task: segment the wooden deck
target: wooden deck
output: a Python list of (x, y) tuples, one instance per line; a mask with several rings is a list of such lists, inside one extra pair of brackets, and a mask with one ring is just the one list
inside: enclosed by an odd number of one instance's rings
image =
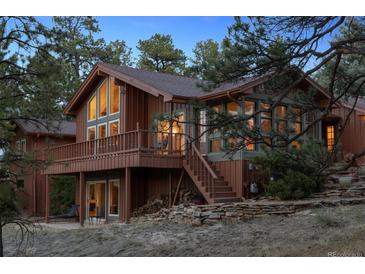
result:
[(42, 173), (52, 175), (61, 174), (68, 174), (80, 172), (108, 170), (129, 167), (144, 167), (167, 168), (183, 168), (184, 138), (183, 134), (173, 133), (156, 132), (147, 130), (136, 130), (105, 138), (53, 147), (50, 148), (45, 151), (45, 157), (50, 163)]

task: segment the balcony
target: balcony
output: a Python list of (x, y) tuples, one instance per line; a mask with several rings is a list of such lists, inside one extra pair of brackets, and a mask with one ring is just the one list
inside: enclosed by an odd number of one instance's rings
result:
[(49, 164), (43, 172), (45, 174), (69, 174), (79, 172), (108, 170), (129, 167), (145, 167), (168, 168), (181, 168), (185, 145), (185, 138), (183, 134), (177, 133), (159, 132), (141, 129), (105, 138), (53, 147), (47, 149), (45, 159), (48, 159)]

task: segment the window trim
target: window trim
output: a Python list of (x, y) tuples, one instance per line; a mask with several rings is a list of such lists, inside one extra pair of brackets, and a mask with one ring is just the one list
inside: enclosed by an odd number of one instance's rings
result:
[[(107, 117), (109, 116), (108, 109), (109, 111), (108, 103), (109, 99), (108, 101), (109, 89), (109, 80), (108, 82), (105, 78), (98, 87), (97, 90), (98, 95), (97, 100), (97, 117), (98, 119), (102, 119)], [(100, 115), (100, 89), (103, 85), (105, 82), (107, 86), (106, 89), (106, 102), (105, 100), (106, 106), (106, 115), (102, 116), (98, 116)], [(109, 76), (108, 78), (110, 78)]]
[[(275, 126), (275, 128), (276, 132), (280, 134), (284, 134), (279, 130), (279, 124), (280, 122), (284, 122), (285, 124), (285, 130), (288, 130), (290, 125), (289, 120), (287, 115), (290, 110), (290, 105), (283, 103), (276, 105), (274, 112)], [(278, 107), (285, 107), (285, 113), (284, 118), (282, 118), (278, 117), (277, 110)], [(284, 133), (285, 135), (285, 132)]]
[[(109, 137), (112, 136), (110, 132), (110, 124), (117, 122), (118, 122), (118, 131), (117, 135), (119, 135), (120, 133), (120, 119), (118, 119), (120, 118), (108, 121), (108, 135)], [(112, 135), (115, 136), (116, 136), (116, 135)]]
[(118, 112), (111, 112), (111, 81), (117, 79), (115, 78), (109, 77), (109, 84), (108, 89), (109, 93), (108, 108), (108, 115), (110, 116), (118, 114), (121, 112), (121, 86), (119, 85), (117, 85), (118, 87), (119, 96), (118, 101)]
[[(120, 194), (121, 184), (120, 180), (116, 179), (110, 179), (108, 182), (108, 215), (114, 217), (116, 217), (120, 215), (121, 214), (120, 209), (120, 198), (121, 200)], [(114, 182), (117, 182), (118, 184), (118, 214), (112, 214), (110, 213), (110, 209), (111, 203), (110, 205), (111, 200), (110, 197), (111, 191), (111, 187)]]
[[(258, 109), (260, 106), (260, 100), (258, 99), (247, 97), (248, 98), (243, 98), (242, 103), (242, 112), (244, 117), (247, 117), (252, 115), (253, 114), (246, 114), (246, 109), (245, 105), (246, 101), (249, 102), (253, 103), (254, 105), (253, 113), (255, 113)], [(246, 146), (243, 150), (247, 153), (256, 152), (258, 151), (258, 147), (257, 143), (252, 143), (248, 145), (253, 145), (253, 149), (247, 149), (247, 147)], [(246, 120), (246, 125), (248, 128), (248, 121), (253, 119), (254, 123), (253, 127), (257, 127), (261, 121), (258, 121), (258, 115), (254, 115), (255, 116), (251, 118)], [(243, 142), (246, 143), (247, 140), (249, 140), (249, 138), (244, 138)]]
[[(108, 137), (108, 127), (107, 122), (102, 122), (104, 123), (99, 123), (95, 126), (97, 126), (97, 133), (96, 131), (97, 138), (95, 139), (102, 139)], [(99, 137), (99, 129), (101, 126), (105, 126), (105, 137)]]
[[(87, 102), (87, 122), (92, 122), (97, 120), (97, 95), (95, 91), (91, 96)], [(90, 106), (89, 108), (90, 102), (95, 95), (95, 119), (93, 119), (89, 120), (89, 112)]]
[[(96, 136), (97, 138), (97, 132), (96, 125), (91, 125), (93, 126), (88, 126), (87, 129), (87, 141), (93, 141), (97, 139)], [(94, 140), (90, 140), (89, 137), (89, 129), (90, 129), (93, 128), (95, 129), (95, 139)]]

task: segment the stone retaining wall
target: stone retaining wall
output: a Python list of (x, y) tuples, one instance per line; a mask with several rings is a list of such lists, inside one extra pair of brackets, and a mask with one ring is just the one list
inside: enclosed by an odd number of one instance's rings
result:
[(169, 209), (164, 208), (154, 214), (146, 215), (142, 217), (132, 218), (131, 222), (159, 221), (164, 220), (169, 220), (173, 222), (184, 223), (188, 223), (196, 225), (200, 225), (204, 223), (213, 223), (221, 221), (234, 222), (234, 221), (245, 220), (255, 217), (260, 217), (270, 215), (287, 215), (292, 214), (300, 210), (311, 208), (335, 206), (342, 205), (365, 204), (365, 197), (353, 197), (349, 198), (321, 198), (296, 201), (247, 201), (238, 203), (203, 205), (192, 205), (186, 206), (182, 205), (174, 206)]

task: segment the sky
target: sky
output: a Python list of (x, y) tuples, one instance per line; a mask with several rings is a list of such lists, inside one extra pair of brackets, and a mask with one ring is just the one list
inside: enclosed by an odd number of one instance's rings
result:
[[(206, 40), (210, 38), (220, 42), (227, 33), (228, 26), (232, 25), (234, 21), (233, 17), (169, 17), (165, 16), (161, 17), (115, 17), (110, 16), (106, 17), (97, 17), (101, 31), (97, 37), (104, 38), (107, 42), (118, 39), (125, 40), (128, 46), (131, 47), (134, 53), (134, 57), (138, 57), (138, 52), (136, 48), (139, 39), (146, 40), (156, 33), (167, 34), (171, 34), (176, 47), (183, 50), (188, 57), (193, 57), (192, 49), (198, 41)], [(38, 17), (38, 20), (47, 26), (52, 26), (52, 17)]]

